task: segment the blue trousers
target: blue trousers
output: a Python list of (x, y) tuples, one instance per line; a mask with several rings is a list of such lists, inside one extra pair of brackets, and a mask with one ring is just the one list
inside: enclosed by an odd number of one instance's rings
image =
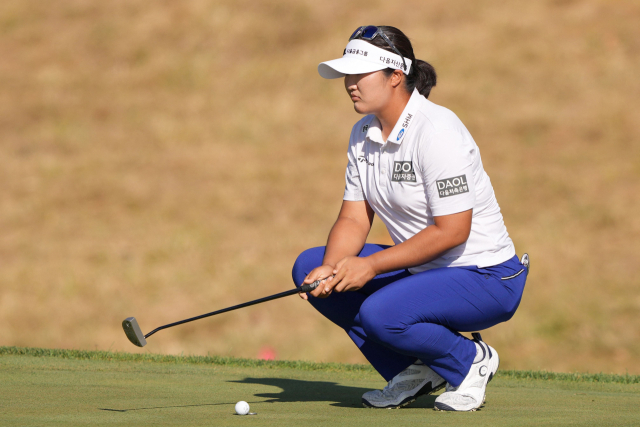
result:
[[(354, 292), (333, 293), (327, 298), (315, 298), (309, 295), (309, 301), (314, 308), (345, 331), (376, 370), (388, 381), (419, 359), (454, 386), (459, 385), (468, 373), (476, 354), (475, 343), (458, 333), (482, 330), (510, 319), (520, 303), (528, 271), (515, 256), (500, 265), (484, 268), (472, 266), (440, 268), (414, 274), (402, 270), (378, 275), (359, 290)], [(310, 271), (322, 264), (325, 247), (316, 247), (303, 252), (295, 262), (292, 274), (296, 286), (300, 286)], [(359, 255), (364, 257), (389, 247), (367, 243)]]

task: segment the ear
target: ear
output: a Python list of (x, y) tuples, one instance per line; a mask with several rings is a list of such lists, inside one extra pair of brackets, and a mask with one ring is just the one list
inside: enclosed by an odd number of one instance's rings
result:
[(401, 70), (394, 70), (393, 74), (390, 77), (390, 82), (393, 88), (397, 87), (402, 83), (404, 74)]

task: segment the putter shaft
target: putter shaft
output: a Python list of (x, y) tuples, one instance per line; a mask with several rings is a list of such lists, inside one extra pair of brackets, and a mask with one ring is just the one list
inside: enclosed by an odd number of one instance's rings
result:
[(161, 326), (144, 335), (145, 339), (157, 332), (164, 329), (198, 320), (204, 318), (227, 312), (246, 307), (268, 301), (276, 299), (295, 294), (301, 292), (297, 289), (294, 289), (266, 297), (219, 310), (197, 316)]
[(311, 292), (321, 283), (321, 279), (310, 284), (306, 284), (294, 289), (237, 305), (201, 315), (161, 326), (155, 329), (143, 336), (138, 325), (136, 320), (132, 317), (128, 318), (123, 321), (123, 327), (127, 336), (132, 343), (140, 347), (146, 346), (146, 339), (157, 332), (164, 329), (223, 313), (280, 298), (294, 294)]

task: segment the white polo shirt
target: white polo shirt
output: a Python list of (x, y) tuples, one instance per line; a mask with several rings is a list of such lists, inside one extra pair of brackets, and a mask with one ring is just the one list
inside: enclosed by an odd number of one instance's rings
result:
[(352, 129), (349, 146), (344, 201), (366, 200), (386, 226), (395, 244), (403, 242), (434, 223), (434, 216), (443, 216), (473, 209), (471, 232), (466, 242), (451, 249), (433, 261), (410, 269), (412, 273), (448, 266), (470, 266), (487, 267), (505, 262), (515, 255), (515, 248), (507, 232), (489, 177), (484, 171), (478, 147), (464, 125), (453, 112), (429, 101), (415, 89), (400, 118), (386, 141), (382, 140), (381, 125), (374, 115), (365, 116)]

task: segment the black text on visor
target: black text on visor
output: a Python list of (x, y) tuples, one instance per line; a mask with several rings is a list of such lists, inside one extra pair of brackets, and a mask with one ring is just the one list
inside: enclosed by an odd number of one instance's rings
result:
[(406, 72), (407, 68), (404, 56), (400, 52), (391, 41), (384, 33), (381, 29), (376, 26), (362, 26), (356, 29), (349, 39), (349, 41), (356, 39), (361, 39), (369, 41), (373, 40), (379, 34), (383, 39), (393, 50), (397, 54), (402, 58), (404, 69)]

